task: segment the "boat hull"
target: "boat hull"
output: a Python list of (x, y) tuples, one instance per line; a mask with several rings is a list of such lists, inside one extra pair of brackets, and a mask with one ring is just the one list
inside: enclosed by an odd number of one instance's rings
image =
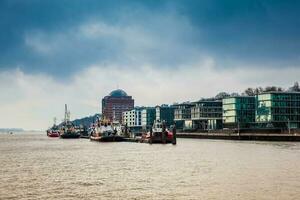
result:
[(124, 138), (121, 136), (115, 135), (117, 136), (108, 136), (96, 137), (92, 136), (91, 135), (90, 140), (94, 141), (103, 142), (119, 142), (124, 141)]
[(67, 139), (75, 138), (79, 138), (80, 136), (80, 134), (76, 133), (64, 133), (60, 135), (60, 138)]
[(59, 131), (55, 130), (47, 130), (47, 136), (50, 137), (59, 137), (60, 135)]
[(57, 137), (61, 136), (57, 133), (52, 133), (48, 134), (48, 137)]
[[(144, 143), (163, 143), (163, 140), (162, 142), (161, 138), (152, 137), (152, 140), (149, 139), (151, 138), (141, 138), (139, 141), (139, 142)], [(172, 143), (172, 140), (168, 139), (167, 138), (165, 143)]]
[(167, 132), (165, 136), (165, 142), (163, 140), (162, 134), (164, 133), (159, 132), (161, 133), (153, 133), (153, 134), (151, 138), (149, 133), (146, 134), (146, 136), (142, 137), (140, 140), (141, 143), (169, 143), (173, 143), (173, 136), (172, 132)]

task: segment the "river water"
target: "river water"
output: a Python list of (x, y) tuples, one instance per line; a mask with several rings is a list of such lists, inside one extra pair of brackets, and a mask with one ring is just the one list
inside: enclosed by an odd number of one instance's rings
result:
[(300, 199), (300, 143), (240, 141), (192, 139), (178, 139), (176, 146), (171, 145), (132, 143), (104, 143), (92, 142), (87, 139), (70, 139), (48, 138), (45, 133), (27, 133), (7, 134), (0, 134), (0, 199), (247, 199)]

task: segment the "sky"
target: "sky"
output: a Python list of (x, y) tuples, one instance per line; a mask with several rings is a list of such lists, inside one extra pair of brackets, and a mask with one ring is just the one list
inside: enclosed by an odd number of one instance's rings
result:
[(300, 78), (300, 1), (288, 0), (194, 0), (112, 0), (108, 1), (94, 0), (25, 0), (0, 0), (0, 128), (16, 127), (31, 130), (42, 130), (48, 128), (53, 122), (53, 117), (63, 120), (64, 104), (68, 104), (73, 119), (91, 115), (101, 112), (101, 99), (115, 89), (119, 88), (124, 90), (135, 99), (135, 106), (155, 106), (163, 103), (170, 104), (175, 102), (196, 101), (203, 97), (213, 97), (219, 92), (241, 92), (248, 87), (253, 87), (273, 85), (284, 87), (289, 87)]

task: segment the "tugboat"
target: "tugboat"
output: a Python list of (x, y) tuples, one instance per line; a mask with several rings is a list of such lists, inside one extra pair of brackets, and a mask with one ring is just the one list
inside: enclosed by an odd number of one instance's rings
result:
[(80, 138), (88, 138), (86, 139), (90, 138), (90, 136), (89, 129), (85, 126), (80, 125), (78, 129), (80, 133)]
[(60, 135), (60, 134), (59, 130), (57, 130), (50, 128), (52, 129), (47, 130), (47, 136), (50, 137), (59, 137)]
[(54, 122), (53, 126), (49, 129), (47, 131), (47, 136), (50, 137), (59, 137), (60, 135), (59, 128), (56, 124), (56, 118), (54, 118)]
[(65, 123), (60, 131), (60, 137), (64, 139), (71, 138), (79, 138), (80, 136), (80, 132), (75, 129), (74, 125), (70, 122), (66, 123)]
[(76, 130), (74, 125), (70, 120), (70, 113), (67, 109), (67, 104), (65, 104), (65, 116), (64, 121), (62, 127), (60, 131), (60, 138), (79, 138), (80, 136), (80, 131)]
[(92, 133), (90, 137), (90, 140), (94, 141), (105, 142), (117, 142), (124, 141), (124, 137), (118, 134), (118, 132), (116, 128), (113, 128), (112, 124), (109, 121), (105, 120), (101, 120), (101, 121), (98, 119), (94, 126)]
[(140, 140), (140, 142), (145, 143), (151, 143), (149, 144), (156, 143), (162, 143), (164, 144), (169, 143), (176, 144), (176, 130), (175, 125), (172, 129), (172, 131), (168, 130), (166, 127), (165, 122), (161, 122), (160, 120), (155, 120), (153, 126), (148, 133), (142, 135), (142, 137)]

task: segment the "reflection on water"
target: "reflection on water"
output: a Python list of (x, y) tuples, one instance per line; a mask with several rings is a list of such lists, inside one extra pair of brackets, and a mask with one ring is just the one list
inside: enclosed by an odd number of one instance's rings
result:
[(300, 192), (300, 143), (211, 140), (189, 139), (178, 139), (178, 145), (154, 145), (134, 143), (103, 143), (91, 142), (86, 139), (72, 139), (66, 140), (55, 138), (47, 138), (44, 133), (40, 134), (24, 133), (11, 135), (5, 134), (0, 134), (0, 161), (1, 165), (0, 172), (0, 199), (298, 199)]

